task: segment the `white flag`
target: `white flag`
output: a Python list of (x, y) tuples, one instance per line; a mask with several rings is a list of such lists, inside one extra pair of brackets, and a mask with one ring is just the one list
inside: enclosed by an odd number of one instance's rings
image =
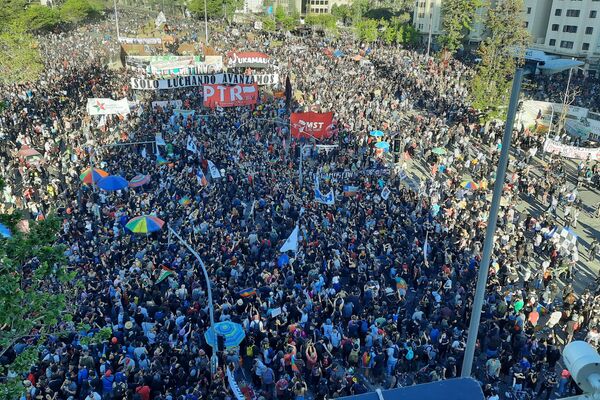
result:
[(197, 148), (194, 140), (192, 137), (188, 137), (187, 146), (187, 150), (197, 153)]
[(145, 146), (143, 149), (142, 147), (141, 155), (143, 158), (147, 158), (147, 154)]
[(88, 98), (86, 108), (89, 115), (113, 115), (120, 114), (124, 115), (130, 113), (130, 107), (127, 98), (122, 99), (117, 101), (111, 99), (103, 98)]
[(161, 11), (158, 15), (155, 20), (155, 26), (158, 27), (162, 24), (167, 22), (165, 21), (167, 21), (165, 16), (163, 12)]
[(290, 250), (294, 251), (294, 253), (296, 253), (298, 249), (298, 240), (299, 228), (300, 227), (296, 226), (286, 241), (282, 246), (279, 251), (283, 253)]
[(207, 159), (208, 167), (210, 174), (213, 179), (217, 179), (221, 178), (221, 175), (219, 171), (213, 162)]
[(166, 141), (165, 143), (163, 136), (162, 138), (162, 133), (156, 133), (155, 136), (156, 145), (159, 146), (166, 146)]
[(387, 200), (391, 192), (389, 188), (386, 186), (382, 189), (381, 196), (384, 200)]

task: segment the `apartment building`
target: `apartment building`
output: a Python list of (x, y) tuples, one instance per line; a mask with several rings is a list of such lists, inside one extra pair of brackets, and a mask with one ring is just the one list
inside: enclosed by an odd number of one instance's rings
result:
[[(586, 62), (586, 69), (600, 70), (600, 0), (525, 0), (523, 14), (524, 25), (531, 34), (532, 42), (531, 48), (564, 57), (573, 57)], [(425, 39), (428, 35), (431, 27), (431, 32), (434, 37), (443, 33), (442, 22), (442, 6), (443, 0), (418, 0), (413, 12), (413, 24)], [(471, 42), (478, 42), (484, 39), (485, 35), (484, 21), (487, 10), (482, 8), (478, 12), (479, 18), (466, 38)], [(492, 7), (498, 0), (491, 0)]]
[(331, 10), (334, 5), (351, 5), (353, 0), (306, 0), (306, 13), (320, 14), (327, 13), (331, 13)]
[(532, 48), (559, 55), (576, 58), (586, 62), (591, 69), (598, 69), (600, 57), (600, 0), (526, 0), (525, 23), (532, 36)]

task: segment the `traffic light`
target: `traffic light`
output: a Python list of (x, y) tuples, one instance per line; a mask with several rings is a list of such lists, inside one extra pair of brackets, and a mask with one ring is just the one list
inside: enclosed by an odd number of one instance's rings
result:
[(400, 139), (394, 139), (393, 148), (393, 152), (397, 153), (400, 152), (401, 152), (401, 143)]

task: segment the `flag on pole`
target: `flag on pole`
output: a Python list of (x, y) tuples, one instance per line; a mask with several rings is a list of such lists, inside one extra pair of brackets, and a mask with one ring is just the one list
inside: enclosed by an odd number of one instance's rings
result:
[(299, 228), (297, 224), (296, 226), (286, 241), (282, 246), (280, 249), (280, 252), (285, 253), (285, 252), (291, 250), (295, 252), (293, 253), (296, 253), (298, 249), (298, 240)]
[(167, 22), (166, 18), (163, 12), (161, 11), (158, 15), (155, 20), (155, 25), (157, 28), (162, 24)]
[(188, 136), (187, 144), (186, 149), (195, 153), (197, 153), (198, 152), (196, 144), (194, 138), (190, 136)]
[(162, 266), (162, 269), (158, 278), (155, 283), (155, 284), (159, 284), (160, 283), (169, 277), (169, 276), (174, 275), (174, 271), (165, 266)]
[(198, 168), (196, 176), (197, 176), (198, 183), (202, 185), (203, 186), (208, 186), (208, 182), (206, 177), (203, 172), (201, 168)]
[(346, 185), (344, 186), (343, 187), (343, 192), (344, 196), (348, 197), (356, 195), (358, 192), (359, 188), (358, 186)]
[(219, 171), (213, 162), (209, 160), (207, 160), (208, 166), (209, 171), (211, 176), (213, 179), (217, 179), (221, 178), (221, 175)]
[(248, 288), (241, 290), (239, 293), (240, 297), (244, 298), (256, 295), (256, 289), (252, 288)]
[(163, 137), (162, 138), (162, 133), (156, 133), (155, 136), (155, 141), (157, 146), (166, 146), (166, 143)]
[(424, 262), (425, 266), (428, 266), (428, 254), (429, 250), (428, 237), (429, 232), (427, 232), (425, 241), (423, 245), (423, 252)]
[(335, 203), (335, 197), (333, 189), (331, 189), (329, 193), (327, 195), (323, 195), (320, 190), (316, 189), (315, 190), (315, 200), (316, 202), (328, 205), (334, 205)]

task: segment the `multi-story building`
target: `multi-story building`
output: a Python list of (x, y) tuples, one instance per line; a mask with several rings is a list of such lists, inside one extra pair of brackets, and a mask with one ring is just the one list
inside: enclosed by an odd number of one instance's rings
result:
[(352, 0), (306, 0), (306, 13), (320, 14), (325, 13), (331, 13), (331, 10), (334, 5), (351, 5)]
[[(524, 0), (523, 21), (532, 38), (531, 48), (562, 56), (573, 57), (586, 62), (586, 69), (600, 70), (600, 0)], [(443, 33), (442, 23), (443, 19), (442, 6), (443, 0), (417, 0), (413, 13), (413, 25), (423, 36), (426, 41), (431, 28), (431, 35), (435, 37)], [(471, 42), (479, 42), (485, 38), (485, 28), (484, 23), (487, 10), (483, 8), (478, 11), (479, 18), (466, 38)], [(492, 0), (491, 4), (492, 8), (496, 2), (502, 0)]]
[(579, 59), (587, 62), (587, 68), (600, 70), (600, 0), (585, 0), (581, 1), (565, 0), (526, 0), (525, 23), (532, 36), (532, 47), (546, 52)]

